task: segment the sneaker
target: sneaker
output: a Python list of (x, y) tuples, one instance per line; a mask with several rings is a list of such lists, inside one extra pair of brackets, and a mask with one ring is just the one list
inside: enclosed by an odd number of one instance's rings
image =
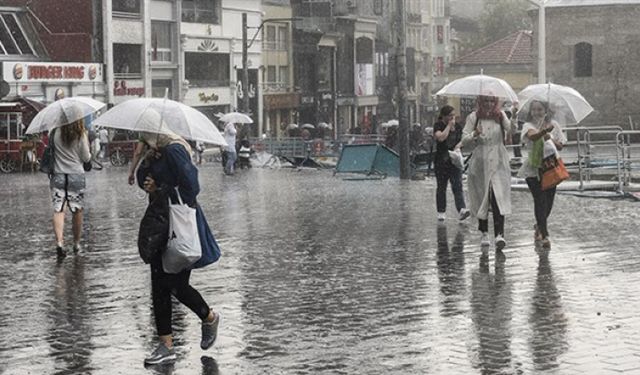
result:
[(66, 257), (67, 254), (65, 249), (61, 246), (56, 246), (56, 251), (57, 257), (61, 259), (62, 258)]
[(204, 321), (201, 326), (202, 336), (200, 347), (204, 350), (209, 349), (214, 343), (217, 337), (217, 333), (220, 319), (219, 313), (214, 313), (214, 320), (211, 322)]
[(468, 209), (464, 208), (460, 210), (459, 215), (459, 219), (460, 221), (464, 221), (466, 219), (470, 216), (470, 212)]
[(502, 235), (497, 235), (495, 238), (495, 246), (497, 251), (499, 251), (503, 249), (506, 245), (506, 242)]
[(446, 218), (446, 213), (444, 212), (439, 212), (438, 211), (437, 216), (438, 221), (444, 221)]
[(545, 248), (549, 248), (551, 247), (551, 243), (549, 237), (546, 237), (541, 240), (542, 247)]
[(174, 362), (176, 359), (175, 348), (168, 348), (164, 343), (160, 343), (159, 345), (152, 353), (149, 357), (145, 358), (144, 363), (146, 365), (154, 365), (170, 363)]
[(73, 251), (74, 253), (78, 253), (81, 252), (82, 248), (80, 244), (74, 244), (73, 247)]
[(488, 232), (482, 232), (481, 239), (481, 246), (489, 246), (490, 244), (489, 235), (488, 237)]

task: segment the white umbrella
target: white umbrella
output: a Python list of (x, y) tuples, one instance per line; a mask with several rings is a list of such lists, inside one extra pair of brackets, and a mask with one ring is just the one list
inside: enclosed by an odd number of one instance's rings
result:
[(549, 83), (545, 84), (539, 84), (529, 85), (518, 94), (521, 101), (520, 109), (518, 115), (520, 120), (527, 121), (530, 104), (534, 101), (540, 101), (548, 103), (552, 118), (562, 125), (570, 125), (577, 124), (590, 114), (594, 109), (580, 93), (571, 87)]
[(186, 139), (217, 145), (226, 146), (226, 142), (215, 125), (202, 113), (191, 107), (168, 99), (158, 98), (137, 98), (118, 104), (94, 121), (94, 125), (134, 131), (142, 131), (155, 133), (168, 134), (174, 133)]
[(388, 120), (390, 121), (381, 124), (382, 127), (388, 127), (397, 126), (399, 125), (399, 121), (395, 119), (391, 120)]
[(509, 84), (504, 80), (491, 76), (480, 74), (457, 79), (451, 82), (438, 91), (435, 95), (446, 96), (493, 96), (505, 100), (516, 101), (518, 97)]
[(87, 97), (71, 97), (61, 99), (50, 104), (39, 112), (32, 120), (25, 134), (33, 134), (51, 130), (55, 128), (75, 122), (95, 113), (106, 106), (106, 104)]
[(288, 130), (297, 129), (298, 127), (298, 125), (296, 124), (291, 123), (293, 124), (289, 124), (287, 127)]
[(253, 122), (253, 120), (247, 115), (242, 113), (236, 112), (232, 112), (224, 114), (220, 118), (219, 116), (219, 120), (225, 123), (248, 124), (254, 123)]
[(306, 123), (302, 125), (301, 128), (306, 129), (315, 129), (315, 126), (311, 124), (307, 123)]
[(320, 122), (318, 125), (319, 128), (328, 129), (332, 128), (331, 124), (329, 124), (325, 122)]

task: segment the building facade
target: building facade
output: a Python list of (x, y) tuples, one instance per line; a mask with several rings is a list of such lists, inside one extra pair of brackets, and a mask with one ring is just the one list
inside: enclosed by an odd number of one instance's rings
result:
[[(175, 1), (153, 0), (109, 0), (103, 2), (104, 27), (107, 68), (106, 83), (109, 88), (108, 103), (116, 104), (134, 97), (167, 97), (196, 108), (215, 121), (217, 114), (237, 109), (242, 101), (242, 14), (247, 13), (247, 25), (254, 28), (260, 25), (262, 17), (260, 0), (189, 0)], [(255, 121), (254, 135), (261, 131), (261, 92), (258, 88), (260, 83), (261, 43), (253, 43), (248, 51), (250, 114)]]
[[(640, 0), (586, 0), (582, 1), (552, 0), (546, 5), (546, 72), (548, 81), (572, 87), (579, 91), (594, 108), (594, 112), (583, 121), (583, 125), (621, 125), (628, 128), (630, 121), (637, 124), (640, 120), (640, 105), (637, 99), (637, 93), (640, 88), (640, 80), (637, 73), (640, 69), (640, 51), (636, 46), (640, 45), (640, 30), (637, 26), (637, 21), (640, 17)], [(537, 52), (537, 37), (534, 36), (533, 50)], [(537, 20), (537, 9), (531, 12), (533, 20)], [(533, 22), (535, 35), (537, 35), (537, 22)]]
[[(44, 0), (4, 0), (0, 6), (0, 76), (9, 86), (8, 96), (21, 96), (47, 103), (64, 96), (87, 96), (101, 100), (105, 100), (105, 92), (103, 76), (103, 59), (100, 8), (97, 1), (63, 0), (54, 3)], [(64, 9), (67, 17), (60, 17), (59, 9)], [(72, 18), (75, 22), (67, 22)]]
[(290, 2), (286, 0), (262, 0), (262, 7), (264, 15), (262, 33), (262, 84), (264, 133), (273, 137), (282, 137), (287, 136), (287, 129), (288, 125), (296, 122), (297, 111), (300, 104), (300, 93), (294, 90), (294, 84), (292, 22), (292, 12)]

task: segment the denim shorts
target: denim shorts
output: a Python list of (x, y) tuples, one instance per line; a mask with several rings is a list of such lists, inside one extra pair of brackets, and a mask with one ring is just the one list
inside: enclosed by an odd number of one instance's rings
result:
[(67, 204), (71, 212), (83, 209), (84, 201), (84, 193), (86, 185), (85, 176), (84, 174), (54, 174), (50, 181), (50, 190), (54, 212), (62, 212), (65, 204)]

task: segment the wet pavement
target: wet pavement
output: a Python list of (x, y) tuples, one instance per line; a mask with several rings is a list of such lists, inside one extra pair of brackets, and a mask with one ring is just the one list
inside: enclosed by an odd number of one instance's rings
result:
[[(196, 315), (181, 305), (175, 309), (174, 322), (178, 360), (174, 366), (144, 369), (142, 361), (156, 343), (151, 307), (149, 270), (138, 257), (136, 245), (137, 227), (147, 201), (140, 191), (126, 184), (126, 168), (113, 168), (89, 173), (83, 252), (55, 262), (46, 176), (39, 174), (0, 175), (0, 194), (5, 208), (0, 211), (3, 302), (0, 311), (0, 373), (5, 374), (360, 374), (382, 373), (387, 374), (640, 374), (640, 304), (639, 203), (558, 195), (550, 221), (553, 246), (548, 254), (535, 249), (532, 235), (533, 215), (532, 200), (527, 192), (513, 192), (514, 214), (507, 218), (505, 256), (480, 249), (475, 221), (461, 226), (453, 217), (439, 226), (435, 219), (435, 180), (403, 181), (392, 179), (377, 181), (342, 181), (329, 171), (252, 169), (227, 178), (218, 166), (208, 165), (201, 169), (201, 203), (224, 253), (219, 263), (193, 272), (192, 283), (223, 317), (218, 341), (208, 352), (199, 349), (200, 327)], [(453, 216), (452, 196), (448, 195), (449, 217)]]

